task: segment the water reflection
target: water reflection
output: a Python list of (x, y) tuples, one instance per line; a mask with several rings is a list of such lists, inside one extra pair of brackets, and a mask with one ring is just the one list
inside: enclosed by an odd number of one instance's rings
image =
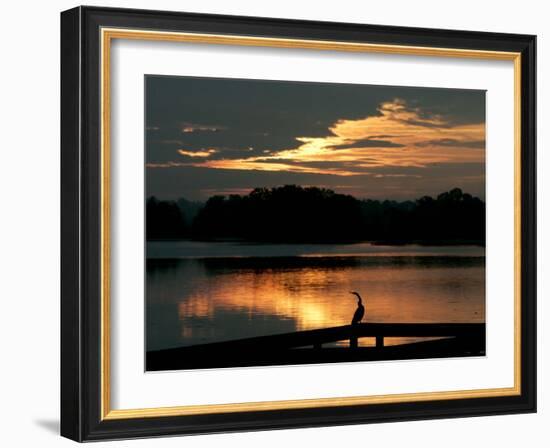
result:
[[(147, 259), (147, 349), (152, 350), (263, 335), (349, 324), (356, 307), (356, 300), (348, 291), (360, 291), (365, 301), (367, 322), (485, 322), (485, 269), (483, 256), (471, 256), (468, 252), (467, 256), (445, 255), (394, 255), (306, 256), (157, 259)], [(403, 338), (395, 338), (392, 343), (403, 343)], [(369, 339), (362, 341), (362, 345), (369, 345)]]

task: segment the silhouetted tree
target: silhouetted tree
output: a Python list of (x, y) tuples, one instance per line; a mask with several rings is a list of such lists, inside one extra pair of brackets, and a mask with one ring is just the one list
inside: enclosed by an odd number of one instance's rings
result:
[(350, 196), (337, 194), (330, 190), (313, 187), (304, 188), (296, 185), (288, 185), (269, 189), (261, 188), (253, 190), (248, 196), (232, 195), (228, 197), (215, 196), (209, 199), (202, 210), (198, 213), (193, 226), (193, 234), (200, 238), (237, 238), (264, 241), (309, 242), (350, 241), (360, 238), (362, 230), (360, 202)]
[(415, 201), (361, 200), (323, 188), (286, 185), (281, 187), (253, 189), (248, 195), (212, 196), (203, 206), (181, 199), (177, 203), (150, 198), (147, 202), (147, 239), (190, 237), (205, 240), (235, 239), (255, 241), (286, 242), (330, 242), (375, 241), (391, 243), (424, 242), (433, 244), (471, 242), (485, 244), (485, 202), (455, 188), (434, 198), (425, 196)]
[(185, 225), (185, 221), (181, 211), (175, 202), (169, 201), (159, 201), (154, 197), (150, 197), (146, 203), (146, 236), (147, 240), (165, 239), (179, 239), (189, 236), (189, 228)]

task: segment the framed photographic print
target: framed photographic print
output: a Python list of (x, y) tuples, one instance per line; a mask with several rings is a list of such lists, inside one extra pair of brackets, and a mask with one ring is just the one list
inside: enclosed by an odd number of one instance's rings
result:
[(62, 322), (61, 433), (77, 441), (529, 412), (536, 411), (535, 36), (87, 7), (78, 7), (61, 14)]

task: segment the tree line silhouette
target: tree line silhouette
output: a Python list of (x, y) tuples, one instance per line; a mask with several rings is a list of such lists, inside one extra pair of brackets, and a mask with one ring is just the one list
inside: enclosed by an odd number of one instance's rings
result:
[(176, 201), (163, 201), (151, 196), (146, 203), (146, 235), (148, 240), (185, 239), (206, 240), (243, 240), (248, 241), (302, 243), (308, 242), (329, 243), (371, 241), (395, 244), (414, 242), (438, 244), (466, 243), (485, 244), (485, 202), (457, 188), (440, 194), (435, 198), (424, 196), (414, 201), (372, 200), (362, 200), (323, 188), (286, 185), (272, 188), (256, 188), (247, 195), (212, 196), (204, 204), (180, 199)]

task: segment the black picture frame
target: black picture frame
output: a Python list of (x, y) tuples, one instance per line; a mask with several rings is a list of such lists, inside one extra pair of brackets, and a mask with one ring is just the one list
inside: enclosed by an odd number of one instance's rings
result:
[[(61, 323), (61, 435), (79, 441), (288, 428), (536, 412), (536, 67), (536, 36), (526, 35), (290, 20), (92, 7), (78, 7), (61, 13)], [(521, 219), (520, 251), (521, 292), (520, 310), (521, 352), (519, 367), (521, 372), (520, 393), (512, 396), (451, 399), (396, 403), (315, 407), (292, 409), (113, 419), (102, 419), (101, 300), (102, 279), (101, 274), (101, 110), (100, 30), (104, 27), (292, 39), (382, 44), (521, 53), (521, 151), (520, 155)]]

